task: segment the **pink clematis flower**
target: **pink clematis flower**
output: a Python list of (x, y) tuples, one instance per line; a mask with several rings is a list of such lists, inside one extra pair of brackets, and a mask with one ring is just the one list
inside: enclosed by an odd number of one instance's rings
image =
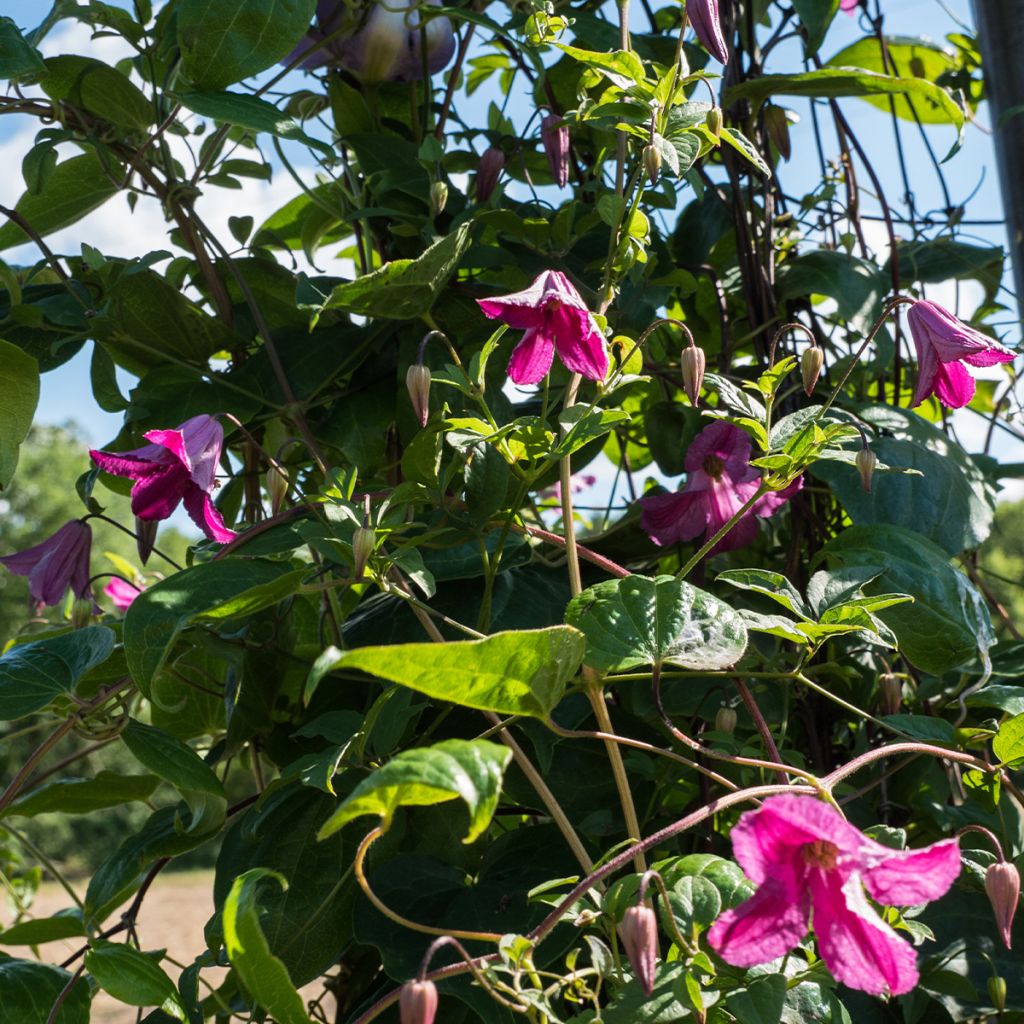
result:
[(136, 480), (132, 490), (132, 511), (139, 519), (152, 521), (167, 519), (182, 501), (191, 518), (210, 539), (220, 543), (227, 543), (236, 536), (224, 523), (211, 498), (223, 444), (223, 431), (216, 419), (208, 415), (200, 415), (190, 419), (173, 430), (152, 430), (143, 435), (151, 444), (126, 452), (89, 451), (92, 459), (103, 472)]
[(841, 0), (840, 7), (843, 11), (850, 14), (854, 13), (859, 6), (860, 6), (861, 0)]
[(846, 821), (834, 807), (811, 796), (781, 795), (768, 798), (759, 809), (745, 813), (731, 832), (734, 855), (749, 878), (759, 886), (753, 896), (737, 908), (722, 913), (709, 932), (710, 945), (729, 963), (742, 967), (770, 962), (798, 946), (812, 923), (822, 959), (835, 978), (850, 987), (874, 994), (909, 992), (918, 981), (914, 949), (883, 922), (865, 897), (864, 889), (881, 904), (918, 905), (945, 895), (960, 872), (959, 841), (950, 838), (918, 850), (894, 850), (869, 839)]
[(705, 49), (722, 64), (727, 64), (729, 59), (728, 48), (722, 30), (718, 0), (689, 0), (686, 11), (698, 39)]
[(104, 593), (118, 610), (123, 612), (127, 610), (138, 596), (142, 593), (143, 589), (119, 577), (113, 577), (104, 588)]
[(90, 577), (89, 566), (92, 536), (90, 526), (82, 520), (71, 520), (43, 542), (23, 551), (0, 557), (0, 561), (12, 574), (28, 577), (30, 597), (39, 607), (56, 605), (61, 601), (70, 586), (76, 598), (90, 597)]
[[(688, 476), (685, 486), (679, 492), (644, 497), (639, 500), (642, 509), (641, 526), (656, 545), (663, 546), (691, 540), (703, 534), (708, 541), (754, 494), (760, 485), (761, 472), (750, 465), (751, 443), (747, 434), (730, 423), (717, 420), (700, 432), (687, 451), (685, 466)], [(799, 477), (782, 491), (766, 493), (712, 550), (711, 554), (743, 547), (753, 542), (757, 531), (754, 516), (768, 518), (802, 488), (803, 480)]]
[(963, 364), (981, 367), (1014, 361), (1015, 355), (1003, 346), (961, 321), (940, 306), (921, 299), (910, 307), (907, 317), (918, 360), (918, 380), (912, 404), (915, 408), (933, 393), (945, 405), (951, 408), (965, 407), (972, 400), (976, 387), (974, 379)]
[(555, 351), (568, 369), (593, 380), (603, 380), (608, 371), (608, 356), (604, 339), (583, 299), (565, 275), (558, 271), (544, 271), (526, 290), (492, 299), (477, 300), (484, 314), (491, 319), (500, 319), (511, 327), (526, 331), (513, 352), (508, 367), (509, 376), (515, 384), (535, 384), (542, 380), (550, 369)]

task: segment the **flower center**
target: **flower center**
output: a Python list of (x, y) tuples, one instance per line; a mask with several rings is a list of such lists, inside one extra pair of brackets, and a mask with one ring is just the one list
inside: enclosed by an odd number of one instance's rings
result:
[(714, 455), (707, 455), (703, 462), (703, 471), (716, 480), (720, 479), (723, 473), (725, 465), (724, 461), (720, 458)]
[(838, 858), (839, 850), (833, 843), (823, 840), (817, 840), (803, 846), (802, 851), (805, 862), (810, 866), (828, 870), (835, 868)]

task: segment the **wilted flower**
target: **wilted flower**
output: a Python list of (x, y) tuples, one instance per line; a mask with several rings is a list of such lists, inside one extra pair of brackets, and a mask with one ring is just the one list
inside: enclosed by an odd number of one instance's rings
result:
[(90, 596), (89, 567), (92, 535), (90, 525), (80, 520), (71, 520), (43, 542), (23, 551), (0, 557), (0, 562), (13, 574), (28, 577), (30, 597), (40, 606), (52, 606), (61, 602), (69, 586), (77, 599)]
[(561, 118), (554, 114), (546, 114), (541, 123), (541, 139), (551, 172), (558, 187), (563, 188), (568, 184), (569, 168), (569, 150), (570, 142), (568, 126), (563, 123)]
[(971, 401), (976, 388), (975, 381), (964, 365), (984, 367), (1013, 361), (1015, 355), (1003, 346), (963, 322), (938, 305), (924, 299), (913, 303), (908, 312), (907, 317), (918, 360), (918, 380), (912, 404), (915, 408), (933, 394), (945, 405), (951, 408), (962, 408)]
[(228, 543), (236, 534), (226, 527), (211, 498), (216, 482), (216, 474), (223, 443), (223, 431), (216, 419), (208, 415), (199, 415), (188, 420), (174, 430), (151, 430), (143, 436), (152, 443), (126, 452), (90, 451), (90, 457), (103, 472), (135, 480), (131, 496), (132, 512), (142, 520), (162, 520), (168, 518), (182, 501), (191, 518), (209, 538), (220, 543)]
[[(685, 466), (688, 476), (685, 486), (679, 492), (649, 496), (640, 499), (642, 511), (641, 525), (656, 545), (663, 546), (696, 538), (703, 533), (708, 540), (754, 495), (760, 485), (761, 472), (750, 464), (751, 440), (742, 430), (724, 421), (716, 421), (699, 433), (687, 451)], [(766, 493), (715, 547), (712, 554), (749, 545), (756, 537), (755, 516), (770, 517), (803, 486), (801, 476), (782, 491)]]
[(940, 898), (951, 886), (961, 870), (957, 839), (944, 840), (919, 850), (895, 850), (871, 840), (846, 821), (835, 807), (811, 796), (781, 795), (768, 798), (758, 809), (743, 814), (731, 834), (735, 858), (758, 889), (750, 899), (721, 915), (708, 933), (711, 946), (728, 962), (741, 968), (766, 963), (784, 955), (801, 943), (812, 921), (820, 955), (835, 978), (850, 987), (874, 994), (909, 992), (919, 980), (913, 947), (883, 922), (865, 897), (864, 889), (881, 904), (916, 905)]
[(438, 994), (434, 982), (429, 980), (409, 980), (402, 987), (399, 1000), (400, 1024), (434, 1024), (438, 1001)]
[(648, 906), (640, 904), (629, 907), (625, 912), (619, 928), (619, 932), (630, 964), (639, 983), (646, 996), (650, 996), (653, 990), (658, 952), (658, 927), (655, 912)]
[(1020, 875), (1014, 864), (1004, 861), (990, 864), (985, 877), (985, 888), (991, 902), (1001, 938), (1007, 949), (1011, 949), (1011, 939), (1012, 925), (1020, 897)]
[(728, 63), (729, 53), (722, 31), (718, 0), (690, 0), (686, 8), (686, 12), (697, 36), (704, 48), (722, 64)]
[(604, 339), (583, 299), (565, 275), (558, 271), (544, 271), (525, 291), (477, 301), (487, 317), (501, 320), (514, 328), (526, 331), (513, 352), (508, 367), (508, 375), (515, 384), (534, 384), (542, 380), (550, 369), (555, 351), (568, 369), (593, 380), (603, 380), (608, 371), (608, 355)]
[(299, 45), (282, 63), (288, 64), (315, 44), (320, 43), (336, 33), (342, 33), (303, 60), (300, 66), (308, 71), (328, 65), (342, 67), (370, 82), (391, 81), (413, 81), (423, 77), (425, 51), (427, 72), (431, 74), (440, 70), (450, 61), (455, 49), (455, 37), (451, 21), (445, 16), (421, 20), (420, 7), (441, 5), (440, 0), (429, 0), (414, 3), (409, 0), (391, 0), (366, 4), (359, 18), (352, 17), (351, 6), (342, 0), (318, 0), (316, 21)]
[(119, 577), (114, 577), (108, 582), (103, 591), (117, 609), (123, 612), (127, 610), (137, 597), (141, 594), (143, 589)]

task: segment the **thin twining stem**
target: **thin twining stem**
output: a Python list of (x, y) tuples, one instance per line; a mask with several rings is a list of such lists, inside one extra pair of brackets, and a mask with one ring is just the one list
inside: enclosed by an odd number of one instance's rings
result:
[[(734, 681), (743, 702), (753, 719), (771, 760), (781, 766), (784, 764), (767, 722), (750, 689), (742, 679), (736, 678)], [(783, 770), (776, 772), (777, 781), (782, 785), (787, 781)]]
[(740, 508), (684, 565), (676, 575), (676, 580), (684, 580), (693, 569), (748, 513), (753, 507), (770, 489), (762, 482), (755, 493)]
[(440, 928), (412, 921), (388, 907), (376, 894), (370, 885), (365, 873), (365, 861), (369, 848), (384, 832), (379, 826), (370, 831), (360, 843), (354, 859), (353, 868), (356, 879), (364, 894), (378, 911), (394, 922), (408, 929), (425, 934), (439, 936), (448, 936), (472, 941), (499, 942), (503, 936), (497, 933)]
[(467, 951), (458, 940), (451, 935), (443, 935), (432, 942), (424, 955), (417, 980), (421, 983), (426, 980), (430, 962), (435, 954), (442, 948), (446, 946), (453, 946), (457, 951), (477, 982), (493, 999), (513, 1012), (521, 1014), (529, 1013), (529, 1007), (511, 1001), (500, 995), (496, 989), (486, 978)]
[(775, 333), (770, 344), (768, 365), (769, 369), (773, 368), (778, 343), (785, 334), (792, 330), (799, 330), (804, 332), (809, 339), (813, 347), (818, 347), (817, 339), (813, 331), (805, 325), (797, 321), (792, 321), (781, 325)]
[[(571, 456), (567, 453), (560, 461), (560, 480), (562, 515), (562, 525), (564, 533), (571, 596), (576, 597), (582, 590), (580, 566), (575, 534), (575, 522), (572, 499), (571, 478)], [(575, 403), (582, 375), (574, 373), (571, 378), (565, 395), (563, 409), (568, 411)], [(571, 428), (563, 427), (563, 439)]]

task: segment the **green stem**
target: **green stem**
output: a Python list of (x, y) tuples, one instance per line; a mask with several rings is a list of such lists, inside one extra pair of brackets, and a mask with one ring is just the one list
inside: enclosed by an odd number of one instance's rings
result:
[(748, 513), (762, 496), (769, 491), (763, 482), (754, 494), (691, 558), (676, 575), (676, 580), (683, 580), (692, 570)]

